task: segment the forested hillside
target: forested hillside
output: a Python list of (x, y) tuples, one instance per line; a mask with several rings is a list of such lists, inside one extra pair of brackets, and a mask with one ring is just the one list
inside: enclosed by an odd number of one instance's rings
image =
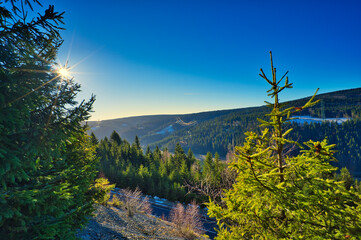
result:
[(90, 128), (89, 132), (93, 132), (98, 138), (108, 137), (114, 130), (120, 134), (122, 138), (132, 141), (137, 136), (142, 140), (142, 144), (146, 145), (162, 139), (174, 132), (194, 126), (202, 122), (210, 120), (220, 116), (226, 115), (240, 109), (235, 109), (231, 110), (223, 110), (190, 114), (172, 115), (157, 115), (145, 116), (131, 117), (107, 120), (99, 121), (87, 121), (86, 123)]
[[(198, 124), (176, 132), (169, 136), (151, 145), (152, 146), (158, 145), (164, 147), (168, 147), (171, 151), (177, 142), (181, 142), (185, 148), (191, 147), (194, 152), (205, 154), (207, 151), (218, 152), (221, 156), (225, 156), (231, 145), (235, 146), (240, 144), (243, 138), (243, 132), (254, 128), (258, 125), (257, 118), (262, 118), (268, 109), (265, 107), (258, 107), (256, 108), (247, 108), (235, 111)], [(318, 117), (322, 118), (323, 116), (327, 118), (345, 117), (354, 119), (357, 122), (361, 116), (361, 88), (353, 89), (317, 95), (315, 99), (322, 99), (321, 103), (311, 108), (301, 111), (294, 115)], [(309, 98), (305, 98), (285, 103), (288, 105), (302, 106)], [(334, 133), (333, 129), (334, 125), (330, 126), (327, 122), (323, 128), (331, 127), (329, 132)], [(318, 131), (315, 136), (320, 136)], [(299, 136), (303, 136), (301, 133)]]
[(176, 144), (174, 154), (170, 154), (166, 149), (160, 150), (157, 146), (152, 152), (149, 147), (143, 152), (137, 136), (131, 145), (127, 140), (120, 138), (119, 134), (114, 131), (109, 138), (105, 138), (99, 142), (93, 134), (92, 141), (97, 147), (97, 154), (100, 159), (100, 169), (101, 173), (120, 188), (130, 188), (134, 189), (137, 187), (147, 194), (162, 197), (172, 201), (185, 201), (189, 202), (199, 197), (193, 194), (187, 194), (189, 189), (184, 186), (185, 183), (196, 183), (201, 182), (216, 185), (221, 183), (221, 174), (225, 168), (225, 163), (221, 162), (218, 153), (213, 160), (212, 153), (208, 153), (206, 159), (202, 162), (194, 157), (190, 148), (186, 154), (180, 144)]
[[(225, 159), (228, 152), (232, 150), (234, 146), (240, 145), (244, 139), (244, 131), (257, 130), (258, 123), (257, 118), (263, 118), (268, 110), (265, 106), (257, 107), (180, 115), (167, 115), (132, 117), (96, 122), (88, 122), (92, 132), (99, 138), (109, 137), (112, 131), (117, 131), (124, 140), (131, 141), (138, 136), (144, 150), (148, 144), (153, 151), (157, 145), (160, 149), (167, 148), (170, 152), (174, 152), (175, 147), (178, 142), (187, 151), (190, 147), (194, 153), (205, 155), (209, 151), (213, 153), (219, 153), (221, 159)], [(336, 165), (342, 167), (346, 165), (355, 176), (359, 176), (358, 169), (361, 169), (360, 156), (361, 139), (357, 130), (361, 123), (361, 88), (357, 88), (317, 95), (315, 99), (321, 99), (320, 103), (315, 106), (298, 112), (293, 116), (308, 116), (322, 118), (330, 118), (343, 117), (351, 119), (341, 124), (326, 122), (297, 124), (289, 123), (294, 130), (291, 137), (300, 142), (305, 142), (312, 138), (320, 140), (328, 136), (330, 143), (335, 143), (339, 152), (335, 155), (339, 161)], [(302, 106), (310, 97), (284, 103), (287, 105)]]

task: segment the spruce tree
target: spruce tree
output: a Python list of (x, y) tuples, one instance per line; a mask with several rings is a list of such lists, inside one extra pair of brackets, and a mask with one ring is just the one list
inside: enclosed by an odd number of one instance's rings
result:
[(213, 162), (213, 157), (211, 152), (208, 152), (205, 158), (203, 166), (203, 170), (202, 174), (203, 178), (206, 182), (212, 182), (213, 176), (214, 163)]
[(136, 147), (134, 148), (137, 149), (139, 151), (141, 151), (141, 146), (138, 136), (135, 136), (135, 139), (132, 146)]
[(183, 161), (185, 161), (187, 157), (185, 153), (184, 152), (183, 148), (181, 147), (180, 143), (177, 143), (175, 147), (174, 154), (172, 161), (176, 169), (180, 169), (181, 166)]
[(121, 145), (122, 141), (122, 140), (119, 134), (114, 130), (111, 135), (110, 138), (110, 140), (115, 142), (118, 144), (116, 145)]
[(194, 163), (196, 159), (191, 149), (189, 148), (187, 155), (187, 163), (189, 169), (193, 163)]
[(99, 141), (93, 132), (92, 132), (90, 136), (91, 142), (92, 144), (96, 146), (97, 144), (98, 146)]
[[(326, 140), (319, 142), (310, 141), (300, 144), (287, 138), (292, 129), (286, 129), (287, 121), (291, 119), (290, 115), (312, 106), (317, 103), (313, 97), (302, 107), (286, 107), (279, 102), (279, 93), (288, 88), (292, 88), (292, 84), (288, 82), (287, 72), (279, 81), (276, 77), (276, 70), (273, 66), (271, 53), (271, 61), (272, 79), (268, 79), (262, 69), (260, 76), (266, 80), (271, 86), (268, 94), (274, 99), (274, 103), (266, 103), (273, 110), (267, 115), (269, 120), (260, 120), (262, 128), (261, 133), (247, 132), (244, 145), (235, 148), (236, 158), (229, 166), (237, 172), (236, 182), (231, 189), (225, 191), (220, 205), (212, 201), (208, 204), (210, 216), (216, 218), (220, 229), (218, 233), (217, 239), (361, 239), (361, 207), (360, 203), (361, 195), (351, 187), (348, 191), (342, 182), (335, 181), (331, 177), (336, 170), (330, 163), (334, 155), (333, 145), (329, 145)], [(293, 156), (286, 154), (286, 148), (288, 144), (301, 146), (300, 154)], [(279, 85), (285, 77), (285, 82), (283, 86)]]
[[(62, 42), (59, 32), (63, 14), (54, 11), (54, 7), (50, 6), (44, 13), (33, 19), (28, 20), (25, 8), (17, 6), (18, 2), (13, 0), (11, 10), (7, 9), (5, 4), (0, 3), (0, 137), (0, 233), (1, 239), (72, 239), (76, 230), (87, 221), (86, 216), (92, 212), (92, 206), (96, 192), (92, 186), (96, 173), (97, 160), (94, 155), (94, 149), (81, 123), (89, 117), (89, 112), (95, 99), (92, 97), (88, 102), (84, 101), (79, 104), (75, 101), (76, 94), (80, 91), (80, 86), (69, 79), (62, 78), (53, 68), (57, 51)], [(30, 5), (30, 1), (24, 0), (25, 4)]]

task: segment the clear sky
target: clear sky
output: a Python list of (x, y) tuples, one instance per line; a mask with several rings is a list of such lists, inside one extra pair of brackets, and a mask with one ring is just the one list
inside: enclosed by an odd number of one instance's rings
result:
[(63, 63), (68, 55), (70, 65), (76, 65), (73, 75), (82, 86), (83, 91), (79, 97), (88, 99), (93, 92), (97, 98), (91, 120), (99, 120), (141, 115), (160, 114), (187, 113), (262, 105), (267, 98), (268, 85), (258, 74), (261, 67), (270, 75), (269, 53), (272, 49), (275, 66), (280, 77), (288, 69), (290, 81), (294, 83), (294, 88), (281, 96), (281, 100), (289, 100), (312, 95), (316, 89), (320, 87), (320, 93), (345, 89), (361, 87), (361, 1), (357, 0), (270, 1), (230, 1), (166, 0), (162, 1), (116, 0), (101, 1), (81, 0), (70, 0), (52, 1), (44, 1), (44, 5), (54, 4), (57, 11), (65, 11), (65, 26), (67, 30), (62, 32), (64, 42), (58, 57)]

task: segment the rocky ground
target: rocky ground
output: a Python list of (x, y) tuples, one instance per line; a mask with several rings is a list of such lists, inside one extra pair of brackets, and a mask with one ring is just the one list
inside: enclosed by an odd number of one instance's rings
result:
[[(99, 205), (94, 215), (91, 219), (88, 224), (78, 235), (81, 239), (88, 240), (96, 240), (100, 239), (104, 240), (127, 239), (160, 239), (169, 240), (186, 239), (177, 232), (176, 228), (173, 224), (150, 215), (139, 213), (137, 213), (132, 217), (127, 216), (126, 212), (116, 207), (107, 207)], [(195, 239), (204, 239), (203, 237), (199, 236), (192, 238)]]

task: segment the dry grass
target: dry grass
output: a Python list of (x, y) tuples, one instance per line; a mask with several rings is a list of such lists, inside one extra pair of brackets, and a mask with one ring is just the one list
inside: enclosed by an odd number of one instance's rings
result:
[(204, 234), (203, 227), (201, 220), (201, 216), (199, 212), (198, 207), (195, 203), (196, 202), (193, 202), (185, 208), (184, 207), (181, 203), (178, 203), (175, 208), (172, 209), (170, 213), (170, 221), (174, 224), (179, 235), (187, 239), (196, 239), (200, 236), (198, 235)]
[(122, 202), (121, 206), (126, 212), (129, 217), (135, 216), (133, 215), (138, 212), (142, 213), (151, 214), (152, 212), (151, 203), (150, 205), (148, 197), (143, 197), (141, 192), (137, 187), (134, 191), (129, 189), (125, 189), (121, 190), (122, 198)]

